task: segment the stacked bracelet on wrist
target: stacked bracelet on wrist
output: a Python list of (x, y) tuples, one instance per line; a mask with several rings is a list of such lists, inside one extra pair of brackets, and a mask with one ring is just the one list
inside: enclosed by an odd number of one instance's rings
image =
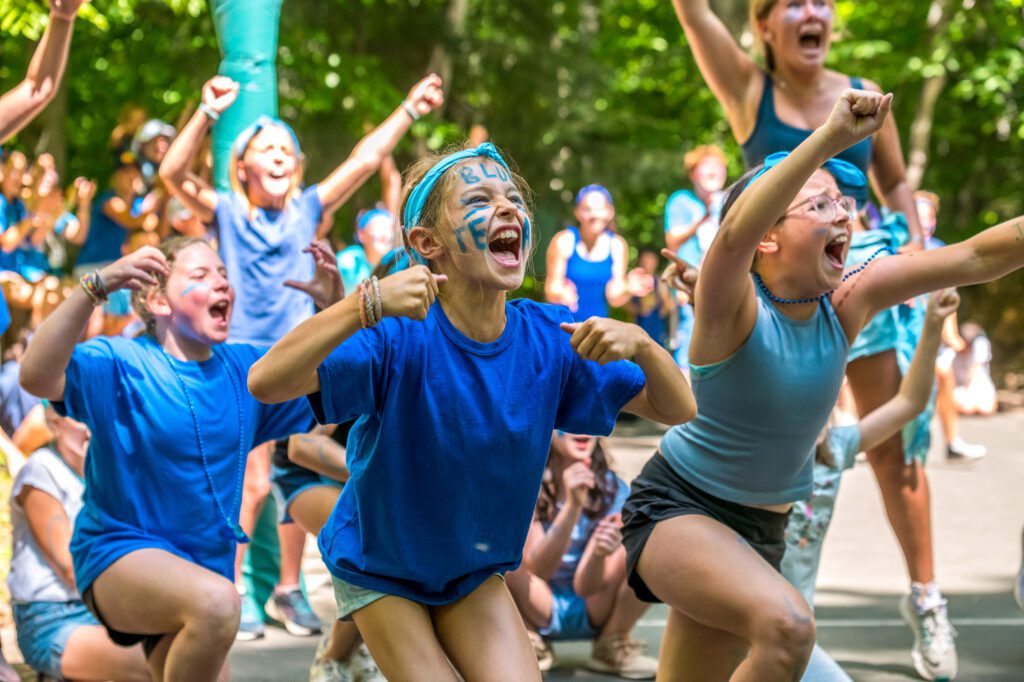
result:
[(358, 287), (359, 297), (359, 307), (360, 321), (363, 328), (375, 327), (383, 318), (382, 308), (382, 301), (378, 277), (374, 276), (361, 282)]
[(404, 110), (410, 117), (413, 121), (417, 121), (421, 117), (412, 104), (406, 100), (401, 105)]
[(204, 114), (211, 122), (217, 122), (220, 116), (214, 109), (204, 102), (203, 102), (198, 105), (198, 110)]
[(96, 270), (83, 276), (80, 280), (81, 287), (95, 306), (106, 301), (108, 297), (108, 293), (98, 270)]

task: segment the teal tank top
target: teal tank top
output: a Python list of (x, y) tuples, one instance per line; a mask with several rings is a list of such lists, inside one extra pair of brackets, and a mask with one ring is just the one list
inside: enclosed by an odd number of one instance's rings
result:
[[(783, 122), (777, 117), (774, 103), (773, 82), (770, 75), (766, 71), (763, 95), (758, 109), (755, 127), (749, 138), (740, 147), (746, 169), (757, 166), (769, 155), (776, 152), (790, 152), (811, 135), (812, 130), (794, 127)], [(872, 158), (872, 139), (868, 137), (840, 153), (835, 157), (849, 162), (856, 166), (867, 176)], [(864, 86), (860, 78), (850, 78), (851, 87), (860, 89)]]
[(670, 429), (663, 438), (659, 448), (675, 471), (689, 482), (716, 497), (742, 504), (775, 505), (807, 499), (812, 493), (814, 447), (836, 401), (843, 380), (849, 343), (829, 299), (823, 299), (814, 315), (805, 321), (787, 318), (756, 287), (758, 299), (757, 321), (750, 336), (731, 357), (711, 365), (691, 366), (691, 381), (698, 408), (696, 419)]

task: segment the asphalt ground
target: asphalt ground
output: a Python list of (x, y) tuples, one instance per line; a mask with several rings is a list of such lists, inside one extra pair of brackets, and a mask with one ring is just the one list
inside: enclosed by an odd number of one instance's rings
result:
[[(971, 682), (1024, 682), (1024, 616), (1013, 601), (1012, 588), (1021, 561), (1021, 532), (1024, 516), (1024, 413), (1010, 413), (984, 419), (964, 419), (963, 437), (989, 446), (989, 456), (971, 464), (946, 462), (942, 437), (935, 438), (928, 466), (932, 486), (938, 578), (949, 600), (951, 618), (959, 633), (960, 680)], [(833, 655), (855, 680), (867, 682), (899, 682), (918, 679), (910, 660), (911, 633), (900, 619), (896, 605), (907, 584), (901, 557), (885, 517), (870, 467), (861, 462), (844, 477), (833, 523), (826, 542), (819, 580), (816, 613), (820, 644)], [(306, 681), (317, 638), (297, 638), (271, 626), (264, 640), (236, 644), (231, 653), (232, 679), (257, 682)], [(622, 423), (609, 442), (616, 469), (629, 481), (658, 445), (658, 428), (644, 422)], [(556, 643), (557, 669), (545, 676), (549, 680), (599, 681), (611, 679), (581, 669), (590, 651), (588, 642)], [(313, 541), (308, 542), (305, 571), (313, 605), (326, 624), (333, 618), (333, 593)], [(654, 606), (641, 620), (633, 635), (647, 643), (649, 653), (657, 655), (666, 614), (665, 606)], [(3, 630), (4, 651), (12, 662), (20, 661), (11, 627)], [(23, 666), (25, 680), (36, 680)]]
[[(946, 461), (942, 437), (934, 437), (928, 467), (932, 487), (938, 578), (949, 601), (950, 614), (959, 634), (960, 680), (971, 682), (1024, 682), (1024, 616), (1013, 601), (1012, 588), (1021, 560), (1021, 531), (1024, 518), (1024, 413), (1011, 413), (984, 419), (964, 419), (963, 437), (989, 446), (989, 456), (970, 465)], [(898, 597), (908, 588), (901, 556), (886, 521), (872, 473), (866, 463), (860, 463), (843, 478), (833, 524), (826, 542), (819, 580), (816, 610), (819, 641), (855, 680), (867, 682), (898, 682), (918, 679), (908, 653), (914, 639), (897, 612)], [(273, 627), (263, 641), (236, 644), (231, 655), (233, 679), (260, 681), (305, 680), (316, 643), (315, 638), (297, 639)], [(609, 443), (616, 467), (627, 480), (636, 474), (658, 443), (658, 430), (648, 423), (621, 423)], [(558, 668), (545, 676), (549, 680), (599, 681), (611, 679), (581, 669), (590, 651), (588, 642), (555, 643)], [(327, 622), (332, 617), (333, 599), (327, 577), (314, 553), (308, 558), (306, 571), (316, 610)], [(647, 643), (649, 653), (657, 654), (666, 614), (665, 606), (654, 606), (641, 621), (633, 634)]]

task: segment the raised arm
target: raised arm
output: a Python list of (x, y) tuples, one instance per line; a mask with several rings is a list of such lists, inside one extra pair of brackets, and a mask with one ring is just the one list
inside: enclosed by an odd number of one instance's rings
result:
[[(65, 389), (65, 372), (70, 362), (73, 351), (83, 333), (96, 304), (85, 292), (84, 287), (76, 287), (57, 309), (44, 320), (26, 349), (20, 372), (20, 383), (24, 389), (36, 396), (55, 401), (63, 401)], [(102, 285), (108, 293), (123, 289), (138, 289), (145, 285), (157, 284), (152, 273), (160, 272), (165, 276), (169, 273), (164, 254), (152, 247), (144, 247), (100, 270)]]
[(672, 0), (676, 13), (683, 28), (699, 69), (709, 87), (722, 106), (737, 139), (745, 139), (753, 129), (755, 108), (747, 103), (755, 100), (761, 90), (763, 78), (755, 61), (738, 45), (726, 26), (712, 10), (708, 0)]
[[(253, 396), (265, 403), (279, 403), (318, 391), (320, 386), (317, 370), (332, 351), (361, 328), (359, 292), (352, 292), (347, 297), (303, 322), (275, 344), (251, 367), (248, 378), (248, 387)], [(403, 316), (423, 320), (438, 293), (438, 285), (446, 280), (445, 276), (431, 274), (426, 266), (416, 266), (380, 280), (382, 311), (385, 317)]]
[(74, 187), (76, 210), (75, 216), (76, 220), (66, 228), (64, 235), (68, 242), (79, 246), (83, 244), (87, 236), (91, 226), (92, 203), (95, 195), (96, 187), (95, 183), (86, 178), (80, 177), (75, 180)]
[(206, 181), (189, 172), (194, 160), (211, 125), (237, 98), (239, 87), (238, 83), (225, 76), (215, 76), (205, 83), (202, 90), (202, 103), (172, 142), (159, 168), (159, 175), (170, 194), (177, 199), (202, 222), (209, 223), (213, 220), (217, 202), (216, 192)]
[(416, 119), (431, 112), (443, 103), (442, 81), (438, 75), (432, 73), (414, 86), (403, 103), (381, 124), (359, 142), (345, 161), (316, 187), (324, 213), (332, 212), (342, 205), (352, 194), (374, 174), (412, 125), (414, 111)]
[(812, 174), (834, 155), (877, 131), (889, 113), (892, 96), (847, 89), (839, 98), (826, 124), (816, 130), (787, 157), (746, 188), (727, 212), (717, 236), (709, 248), (696, 289), (695, 313), (697, 325), (702, 329), (700, 346), (719, 348), (719, 359), (730, 355), (748, 335), (756, 319), (756, 294), (749, 273), (755, 253), (770, 228), (777, 224)]
[(889, 438), (925, 409), (930, 397), (934, 380), (936, 356), (941, 343), (943, 323), (958, 307), (960, 299), (954, 288), (930, 294), (923, 331), (909, 369), (902, 381), (897, 395), (863, 418), (858, 424), (862, 450), (869, 450)]
[(574, 591), (581, 597), (587, 598), (596, 594), (606, 585), (618, 583), (622, 578), (621, 574), (624, 568), (624, 562), (606, 560), (617, 552), (623, 552), (621, 528), (622, 527), (621, 512), (606, 516), (599, 522), (585, 548), (580, 560), (573, 582)]
[(78, 10), (85, 0), (51, 0), (49, 20), (31, 61), (25, 77), (16, 87), (0, 96), (0, 144), (26, 126), (56, 95), (66, 66), (75, 18)]

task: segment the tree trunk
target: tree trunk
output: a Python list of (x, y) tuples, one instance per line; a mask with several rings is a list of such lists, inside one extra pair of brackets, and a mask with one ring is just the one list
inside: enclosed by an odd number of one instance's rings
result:
[[(918, 189), (927, 166), (929, 145), (936, 104), (947, 81), (947, 73), (942, 69), (940, 73), (926, 78), (922, 86), (919, 101), (913, 121), (911, 125), (907, 151), (907, 182), (912, 190)], [(931, 58), (938, 49), (945, 30), (949, 24), (953, 14), (950, 7), (950, 0), (933, 0), (928, 13), (927, 24), (929, 31), (927, 53)]]

